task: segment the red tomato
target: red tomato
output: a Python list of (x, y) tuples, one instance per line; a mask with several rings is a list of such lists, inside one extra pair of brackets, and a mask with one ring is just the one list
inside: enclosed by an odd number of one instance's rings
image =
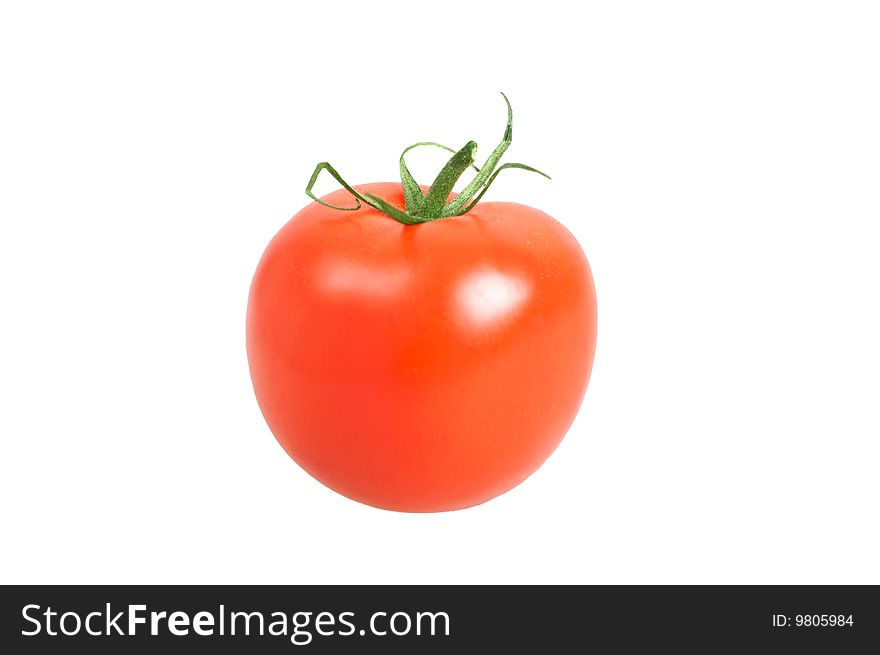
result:
[[(260, 261), (250, 291), (247, 320), (247, 345), (251, 374), (260, 408), (278, 441), (296, 462), (323, 484), (357, 501), (394, 511), (431, 512), (463, 508), (487, 501), (521, 483), (553, 452), (574, 419), (585, 392), (593, 361), (596, 337), (596, 300), (589, 264), (574, 237), (549, 215), (524, 205), (486, 201), (464, 215), (407, 226), (364, 204), (358, 211), (340, 212), (315, 203), (304, 208), (275, 235)], [(355, 187), (403, 207), (402, 185), (383, 183)], [(322, 199), (333, 204), (351, 203), (348, 193), (342, 189)]]

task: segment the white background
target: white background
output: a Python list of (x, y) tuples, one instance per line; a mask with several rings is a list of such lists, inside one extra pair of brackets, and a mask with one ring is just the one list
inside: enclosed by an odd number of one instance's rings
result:
[[(874, 2), (637, 3), (375, 2), (4, 3), (0, 16), (0, 496), (0, 578), (3, 582), (218, 583), (448, 582), (647, 583), (880, 583), (878, 516), (880, 439), (880, 237), (880, 15)], [(353, 183), (395, 179), (398, 152), (412, 142), (431, 138), (457, 147), (474, 137), (488, 154), (503, 132), (503, 89), (515, 107), (515, 139), (508, 157), (551, 172), (552, 182), (518, 171), (505, 173), (486, 197), (529, 203), (555, 216), (577, 235), (592, 265), (599, 295), (600, 334), (593, 378), (575, 427), (543, 468), (519, 488), (476, 509), (438, 515), (406, 515), (376, 510), (345, 499), (312, 480), (285, 455), (264, 424), (250, 387), (244, 343), (244, 315), (250, 278), (267, 240), (308, 201), (301, 191), (315, 163), (328, 158)], [(426, 153), (412, 160), (426, 182), (443, 158)]]

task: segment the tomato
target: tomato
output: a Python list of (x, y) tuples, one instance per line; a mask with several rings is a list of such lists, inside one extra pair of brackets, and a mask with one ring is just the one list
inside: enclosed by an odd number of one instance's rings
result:
[[(345, 213), (314, 202), (303, 209), (272, 239), (257, 268), (250, 291), (247, 315), (247, 351), (256, 398), (270, 429), (288, 454), (319, 482), (356, 501), (391, 510), (429, 512), (459, 509), (482, 503), (514, 487), (537, 469), (559, 444), (576, 415), (587, 386), (595, 350), (597, 323), (595, 291), (589, 265), (577, 241), (562, 225), (540, 210), (508, 202), (481, 203), (465, 214), (412, 225), (402, 224), (370, 205)], [(404, 187), (394, 182), (355, 187), (362, 195), (373, 194), (398, 207), (404, 206)], [(321, 199), (336, 206), (350, 201), (347, 190), (340, 190)]]
[[(478, 203), (503, 169), (519, 169), (549, 176), (523, 163), (498, 164), (512, 141), (513, 110), (506, 96), (507, 122), (502, 140), (479, 169), (473, 162), (477, 144), (470, 140), (458, 151), (436, 143), (422, 141), (405, 149), (399, 159), (401, 182), (350, 187), (327, 161), (317, 164), (305, 191), (315, 202), (296, 214), (269, 243), (251, 285), (247, 318), (247, 350), (255, 394), (268, 425), (288, 454), (319, 481), (348, 497), (384, 509), (415, 512), (455, 510), (479, 504), (509, 490), (535, 471), (558, 445), (577, 413), (590, 376), (596, 341), (596, 298), (589, 265), (575, 238), (549, 215), (517, 203)], [(435, 146), (453, 153), (430, 187), (419, 186), (406, 166), (405, 154), (417, 146)], [(344, 188), (320, 199), (311, 192), (321, 171), (328, 171)], [(457, 180), (471, 167), (478, 172), (459, 194), (452, 193)]]

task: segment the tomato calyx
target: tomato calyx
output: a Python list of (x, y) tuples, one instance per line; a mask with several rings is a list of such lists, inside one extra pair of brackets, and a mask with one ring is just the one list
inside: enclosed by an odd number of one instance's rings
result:
[[(436, 142), (419, 142), (407, 147), (399, 157), (400, 176), (405, 198), (405, 209), (399, 208), (379, 197), (369, 193), (360, 193), (348, 184), (329, 162), (322, 162), (317, 165), (306, 187), (306, 194), (315, 201), (330, 208), (345, 211), (353, 211), (359, 209), (362, 203), (369, 205), (401, 223), (409, 225), (429, 222), (438, 219), (466, 214), (477, 204), (502, 170), (515, 168), (537, 173), (549, 179), (548, 175), (530, 166), (519, 163), (497, 165), (512, 142), (512, 107), (506, 95), (501, 93), (507, 106), (507, 125), (502, 140), (480, 168), (475, 165), (474, 158), (477, 148), (476, 142), (470, 141), (458, 151)], [(426, 194), (406, 166), (405, 157), (411, 150), (425, 146), (438, 147), (453, 154), (438, 174)], [(331, 204), (318, 198), (312, 191), (321, 172), (325, 170), (346, 190), (354, 196), (356, 206), (346, 207)], [(447, 200), (455, 184), (470, 167), (477, 171), (473, 179), (453, 200)]]

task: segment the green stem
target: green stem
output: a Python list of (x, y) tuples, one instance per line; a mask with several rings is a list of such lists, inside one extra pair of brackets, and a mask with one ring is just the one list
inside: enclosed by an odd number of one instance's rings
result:
[[(457, 151), (447, 146), (433, 142), (418, 142), (406, 148), (400, 156), (399, 161), (401, 181), (404, 190), (406, 210), (409, 214), (413, 214), (417, 213), (424, 198), (424, 194), (420, 186), (416, 181), (409, 170), (404, 157), (412, 150), (419, 147), (428, 146), (437, 147), (454, 154)], [(474, 164), (470, 165), (479, 173), (480, 169)]]
[[(399, 159), (401, 180), (404, 193), (405, 209), (401, 209), (374, 195), (367, 193), (361, 194), (348, 184), (327, 161), (317, 165), (306, 188), (306, 194), (319, 203), (337, 210), (358, 210), (363, 202), (404, 224), (411, 225), (464, 214), (470, 211), (481, 199), (501, 171), (507, 168), (516, 168), (537, 173), (549, 179), (547, 175), (527, 165), (516, 163), (507, 163), (497, 168), (498, 163), (512, 142), (512, 108), (506, 94), (501, 93), (507, 106), (507, 123), (503, 138), (480, 169), (473, 163), (477, 145), (471, 140), (460, 150), (456, 152), (446, 146), (432, 142), (419, 142), (405, 149)], [(423, 193), (405, 163), (405, 155), (411, 150), (420, 146), (435, 146), (454, 153), (440, 172), (427, 193)], [(355, 207), (341, 207), (325, 202), (314, 195), (313, 188), (320, 174), (324, 169), (355, 197)], [(451, 201), (447, 201), (456, 183), (469, 167), (474, 167), (477, 173), (471, 182)]]
[(418, 212), (419, 216), (424, 218), (428, 221), (439, 218), (444, 209), (447, 200), (455, 184), (461, 176), (473, 162), (477, 146), (476, 142), (470, 141), (460, 150), (452, 156), (437, 176), (425, 197)]

